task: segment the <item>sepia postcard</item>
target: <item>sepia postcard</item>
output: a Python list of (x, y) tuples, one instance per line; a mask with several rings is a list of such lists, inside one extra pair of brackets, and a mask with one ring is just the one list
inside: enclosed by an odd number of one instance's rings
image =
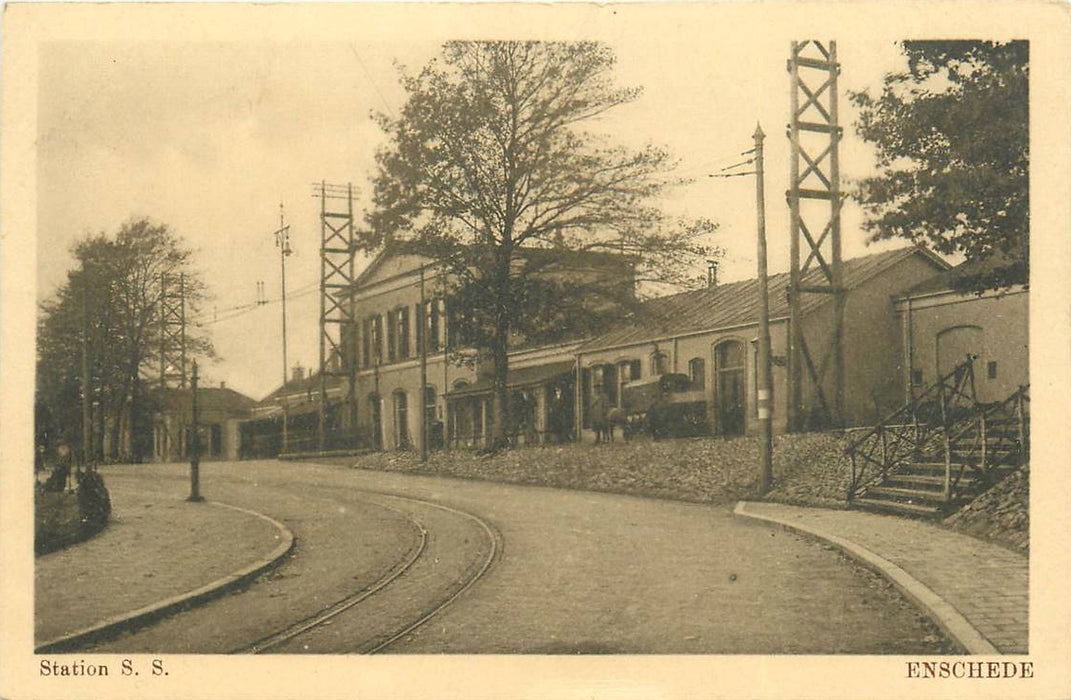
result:
[(1071, 692), (1068, 433), (1058, 422), (1071, 411), (1071, 176), (1071, 24), (1061, 2), (889, 2), (754, 3), (7, 3), (3, 10), (0, 115), (0, 597), (0, 698), (1066, 698)]

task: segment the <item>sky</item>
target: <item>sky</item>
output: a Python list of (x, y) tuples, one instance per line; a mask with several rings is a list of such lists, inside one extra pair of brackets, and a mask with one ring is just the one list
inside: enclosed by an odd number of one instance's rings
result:
[[(369, 115), (373, 111), (397, 112), (405, 98), (398, 82), (398, 64), (416, 70), (436, 54), (449, 33), (388, 42), (367, 29), (356, 29), (352, 41), (296, 36), (286, 40), (192, 41), (76, 41), (47, 44), (39, 58), (37, 189), (37, 300), (53, 295), (73, 263), (69, 247), (88, 233), (116, 231), (123, 222), (142, 215), (170, 226), (196, 250), (196, 262), (213, 296), (198, 315), (222, 359), (202, 364), (203, 384), (222, 383), (258, 399), (271, 392), (283, 377), (279, 255), (273, 239), (283, 204), (294, 252), (287, 261), (289, 363), (313, 367), (318, 361), (319, 202), (313, 196), (314, 182), (354, 183), (358, 215), (368, 206), (375, 152), (386, 140)], [(644, 88), (640, 98), (603, 117), (592, 128), (625, 145), (664, 144), (679, 160), (677, 173), (695, 181), (668, 194), (662, 205), (670, 215), (711, 217), (721, 228), (708, 242), (726, 249), (719, 278), (727, 282), (755, 275), (755, 203), (753, 178), (706, 178), (750, 148), (757, 122), (766, 130), (767, 230), (771, 273), (788, 267), (788, 211), (782, 194), (788, 188), (788, 42), (781, 37), (755, 42), (744, 52), (729, 26), (660, 28), (656, 31), (591, 31), (615, 50), (619, 84)], [(841, 121), (846, 127), (841, 153), (843, 185), (873, 172), (873, 154), (850, 127), (856, 118), (846, 91), (880, 87), (884, 73), (901, 68), (903, 60), (893, 40), (839, 40)], [(889, 247), (867, 246), (860, 209), (849, 201), (841, 217), (845, 258)], [(263, 281), (270, 303), (255, 307), (257, 283)]]

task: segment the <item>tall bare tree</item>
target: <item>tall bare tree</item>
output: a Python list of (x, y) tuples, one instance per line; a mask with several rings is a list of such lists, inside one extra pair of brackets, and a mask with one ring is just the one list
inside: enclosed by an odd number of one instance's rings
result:
[[(717, 227), (709, 221), (669, 222), (654, 200), (670, 186), (682, 182), (671, 177), (673, 162), (666, 150), (650, 145), (632, 151), (591, 130), (608, 111), (637, 99), (640, 89), (618, 87), (613, 80), (614, 53), (606, 46), (591, 42), (455, 42), (445, 43), (441, 55), (414, 76), (402, 75), (407, 98), (399, 116), (375, 115), (391, 142), (379, 154), (370, 229), (360, 241), (369, 250), (404, 240), (408, 250), (435, 260), (455, 281), (454, 297), (463, 303), (470, 338), (489, 351), (494, 367), (493, 436), (495, 447), (503, 446), (510, 404), (507, 398), (508, 350), (511, 337), (543, 338), (550, 326), (593, 319), (591, 314), (562, 313), (577, 304), (597, 308), (604, 319), (629, 310), (637, 282), (688, 283), (691, 262), (715, 253), (702, 239)], [(636, 273), (623, 275), (612, 263), (602, 269), (617, 271), (567, 282), (568, 255), (603, 253), (626, 257)]]
[[(142, 219), (125, 223), (115, 235), (100, 234), (89, 236), (75, 244), (73, 253), (80, 266), (68, 273), (68, 280), (53, 297), (41, 304), (38, 335), (37, 387), (38, 401), (50, 412), (60, 437), (71, 444), (80, 444), (77, 438), (82, 429), (81, 400), (81, 359), (84, 342), (89, 360), (94, 442), (94, 459), (139, 458), (140, 454), (125, 454), (123, 435), (148, 429), (148, 389), (158, 371), (154, 363), (158, 361), (161, 340), (159, 327), (162, 276), (186, 275), (185, 295), (191, 318), (187, 326), (187, 352), (192, 355), (215, 356), (210, 340), (197, 329), (196, 313), (206, 297), (205, 285), (191, 264), (192, 250), (165, 225)], [(110, 431), (108, 454), (104, 454), (104, 431)]]

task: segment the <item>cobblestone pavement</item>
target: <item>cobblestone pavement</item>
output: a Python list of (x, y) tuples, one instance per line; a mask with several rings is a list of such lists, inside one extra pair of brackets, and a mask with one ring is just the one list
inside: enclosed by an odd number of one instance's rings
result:
[(113, 509), (112, 519), (105, 531), (83, 543), (37, 558), (35, 569), (35, 641), (39, 644), (208, 584), (264, 557), (278, 546), (280, 533), (272, 524), (251, 514), (207, 504), (186, 502), (181, 488), (165, 496), (118, 482), (108, 483)]
[[(384, 514), (373, 517), (355, 505), (371, 491), (398, 494), (452, 506), (486, 519), (501, 535), (502, 552), (487, 574), (442, 612), (386, 650), (393, 653), (820, 653), (935, 654), (951, 649), (934, 625), (883, 579), (829, 548), (791, 533), (734, 518), (727, 507), (588, 492), (354, 470), (336, 466), (247, 462), (202, 464), (202, 489), (206, 496), (268, 514), (293, 530), (299, 543), (294, 558), (238, 595), (225, 596), (92, 651), (218, 652), (304, 616), (343, 595), (365, 586), (376, 570), (393, 565), (411, 543), (402, 528), (394, 536)], [(120, 479), (161, 489), (180, 488), (182, 469), (157, 465), (123, 473)], [(376, 567), (367, 561), (372, 547), (379, 549)], [(353, 652), (352, 645), (316, 651)]]
[(1029, 562), (1027, 557), (992, 544), (920, 521), (856, 511), (837, 511), (805, 508), (769, 503), (748, 502), (747, 512), (791, 520), (856, 543), (900, 567), (951, 605), (1000, 651), (1006, 653), (1028, 653), (1028, 584)]

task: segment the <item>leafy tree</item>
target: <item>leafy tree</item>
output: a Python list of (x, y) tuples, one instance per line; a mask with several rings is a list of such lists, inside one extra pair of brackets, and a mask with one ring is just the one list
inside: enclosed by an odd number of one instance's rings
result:
[[(416, 75), (401, 78), (408, 97), (399, 116), (375, 115), (391, 142), (377, 156), (379, 169), (374, 182), (374, 205), (362, 243), (367, 250), (403, 241), (409, 251), (425, 256), (450, 273), (454, 306), (463, 309), (467, 338), (490, 353), (494, 369), (493, 431), (495, 447), (503, 445), (509, 410), (506, 388), (509, 342), (520, 337), (536, 342), (560, 334), (591, 332), (593, 322), (635, 309), (636, 282), (686, 283), (689, 262), (712, 253), (699, 239), (716, 228), (708, 221), (670, 223), (651, 201), (676, 181), (669, 177), (673, 164), (667, 152), (650, 144), (636, 151), (612, 144), (604, 136), (585, 129), (604, 114), (639, 97), (639, 89), (617, 87), (611, 78), (615, 59), (611, 49), (594, 42), (453, 42), (445, 44), (441, 55)], [(583, 264), (577, 256), (597, 253), (587, 261), (601, 260), (604, 264)], [(586, 275), (568, 275), (569, 268), (584, 267)], [(600, 313), (575, 313), (574, 309), (595, 307)], [(612, 261), (628, 260), (628, 273)]]
[[(103, 233), (86, 237), (75, 244), (72, 251), (79, 265), (53, 297), (42, 304), (38, 321), (37, 378), (38, 401), (51, 417), (55, 426), (52, 437), (76, 447), (81, 446), (82, 416), (82, 344), (88, 351), (94, 453), (89, 459), (139, 458), (140, 454), (124, 454), (123, 436), (146, 430), (150, 417), (149, 386), (157, 376), (160, 345), (161, 276), (186, 275), (185, 298), (191, 317), (206, 297), (205, 286), (191, 266), (191, 251), (169, 227), (143, 219), (125, 223), (113, 237)], [(209, 339), (198, 333), (196, 323), (187, 321), (187, 354), (215, 355)], [(108, 454), (104, 454), (106, 430), (110, 433)]]
[(907, 71), (886, 75), (880, 96), (872, 97), (867, 90), (850, 95), (862, 112), (856, 127), (862, 138), (876, 145), (879, 175), (862, 181), (858, 196), (871, 215), (866, 225), (876, 239), (899, 237), (929, 244), (943, 253), (963, 252), (971, 262), (970, 272), (956, 281), (961, 290), (982, 291), (1028, 280), (1029, 193), (1028, 86), (1029, 70), (1029, 44), (1025, 41), (904, 41), (901, 47), (908, 60)]

